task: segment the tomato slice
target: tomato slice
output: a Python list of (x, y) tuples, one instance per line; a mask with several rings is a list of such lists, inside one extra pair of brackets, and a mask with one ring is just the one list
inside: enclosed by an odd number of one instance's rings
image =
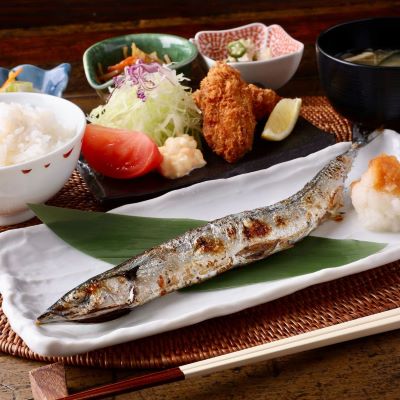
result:
[(93, 124), (89, 124), (86, 128), (82, 145), (82, 152), (87, 162), (93, 169), (102, 174), (109, 177), (121, 179), (128, 179), (144, 175), (151, 171), (159, 166), (162, 160), (162, 156), (157, 146), (146, 134), (139, 132), (105, 127)]

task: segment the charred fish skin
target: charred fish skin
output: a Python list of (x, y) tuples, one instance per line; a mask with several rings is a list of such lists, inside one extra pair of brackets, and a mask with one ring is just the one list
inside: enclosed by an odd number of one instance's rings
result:
[(189, 231), (181, 235), (130, 259), (115, 267), (86, 281), (63, 296), (36, 320), (39, 324), (60, 321), (88, 321), (101, 317), (110, 316), (123, 310), (128, 310), (171, 292), (206, 280), (233, 268), (245, 265), (291, 247), (310, 233), (325, 219), (335, 215), (342, 205), (342, 193), (345, 180), (358, 150), (354, 147), (332, 160), (310, 181), (298, 192), (285, 200), (269, 206), (226, 216)]

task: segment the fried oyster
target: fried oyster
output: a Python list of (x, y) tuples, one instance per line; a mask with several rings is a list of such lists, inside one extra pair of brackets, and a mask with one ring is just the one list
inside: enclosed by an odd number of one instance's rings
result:
[(279, 99), (278, 95), (270, 89), (262, 89), (243, 81), (238, 70), (222, 62), (217, 62), (215, 66), (210, 69), (207, 76), (201, 81), (200, 88), (193, 95), (195, 102), (201, 110), (203, 115), (203, 135), (210, 148), (229, 163), (235, 163), (252, 149), (256, 121), (262, 118), (265, 114), (270, 113)]

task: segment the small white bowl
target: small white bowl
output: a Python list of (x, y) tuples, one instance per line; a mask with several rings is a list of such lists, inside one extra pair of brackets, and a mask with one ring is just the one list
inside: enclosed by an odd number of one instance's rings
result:
[(304, 44), (294, 39), (279, 25), (273, 25), (267, 26), (261, 23), (253, 23), (232, 29), (208, 31), (201, 31), (195, 34), (194, 42), (198, 48), (200, 54), (209, 68), (213, 66), (217, 61), (225, 60), (228, 56), (227, 51), (227, 44), (232, 41), (240, 39), (251, 39), (255, 44), (257, 51), (269, 47), (272, 57), (267, 60), (240, 62), (229, 62), (228, 64), (239, 70), (243, 79), (247, 82), (257, 84), (266, 88), (277, 89), (281, 87), (289, 81), (296, 71), (301, 60), (304, 48)]
[(43, 203), (55, 195), (64, 185), (71, 175), (77, 163), (80, 153), (84, 131), (86, 126), (86, 119), (84, 113), (73, 103), (65, 99), (45, 94), (31, 93), (5, 93), (0, 95), (0, 102), (24, 104), (48, 109), (52, 111), (62, 126), (73, 130), (74, 134), (72, 138), (61, 147), (41, 157), (23, 163), (7, 166), (0, 166), (0, 226), (15, 224), (25, 221), (33, 217), (34, 213), (28, 208), (27, 203)]

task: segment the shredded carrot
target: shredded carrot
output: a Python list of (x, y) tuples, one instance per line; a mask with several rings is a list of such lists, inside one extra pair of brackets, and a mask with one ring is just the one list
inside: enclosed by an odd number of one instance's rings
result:
[(115, 70), (98, 76), (98, 80), (101, 82), (105, 82), (112, 78), (120, 73), (120, 71)]
[(135, 64), (137, 60), (141, 60), (146, 63), (157, 62), (161, 64), (163, 63), (159, 58), (156, 51), (148, 54), (138, 48), (134, 42), (132, 42), (131, 49), (132, 54), (129, 56), (127, 56), (128, 49), (127, 45), (122, 48), (123, 55), (125, 58), (117, 64), (106, 67), (108, 72), (104, 73), (102, 69), (98, 66), (98, 77), (99, 81), (105, 82), (117, 74), (122, 73), (125, 67)]
[(15, 81), (16, 77), (23, 71), (23, 68), (21, 67), (14, 71), (10, 71), (7, 79), (0, 88), (0, 91), (5, 91), (5, 90), (11, 83)]
[(131, 65), (135, 63), (137, 59), (137, 57), (133, 56), (129, 56), (120, 62), (114, 65), (107, 67), (108, 71), (113, 71), (118, 70), (116, 71), (121, 71), (127, 66)]

